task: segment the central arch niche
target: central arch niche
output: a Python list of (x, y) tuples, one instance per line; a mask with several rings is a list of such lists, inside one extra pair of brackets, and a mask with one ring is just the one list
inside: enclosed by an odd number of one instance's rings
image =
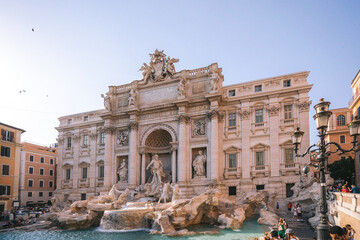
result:
[[(165, 174), (165, 177), (162, 177), (162, 182), (170, 182), (172, 174), (171, 155), (171, 147), (172, 137), (169, 132), (163, 129), (157, 129), (149, 134), (145, 141), (146, 153), (146, 168), (151, 160), (154, 154), (158, 154), (159, 158), (163, 164), (163, 170)], [(146, 184), (147, 183), (151, 182), (152, 178), (150, 167), (145, 173)]]

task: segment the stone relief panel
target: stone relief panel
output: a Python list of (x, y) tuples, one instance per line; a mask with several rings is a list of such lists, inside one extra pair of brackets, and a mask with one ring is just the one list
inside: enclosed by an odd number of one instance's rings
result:
[(130, 94), (129, 93), (125, 93), (123, 94), (117, 98), (117, 104), (118, 108), (123, 107), (124, 107), (128, 106), (128, 100), (130, 96)]
[(173, 85), (175, 86), (162, 87), (157, 89), (147, 90), (140, 91), (139, 97), (140, 101), (140, 104), (148, 104), (152, 103), (168, 101), (176, 99), (178, 95), (177, 86), (178, 85)]
[(210, 106), (208, 105), (202, 105), (200, 106), (190, 107), (188, 110), (189, 113), (197, 113), (202, 111), (206, 111), (210, 109)]
[(192, 137), (206, 136), (206, 120), (204, 117), (203, 119), (199, 119), (195, 120), (192, 121)]
[(142, 115), (139, 116), (139, 120), (143, 120), (154, 119), (165, 117), (173, 116), (177, 115), (177, 110), (171, 110), (173, 111), (169, 111), (163, 112), (153, 113)]
[(203, 82), (197, 82), (192, 84), (192, 92), (193, 94), (197, 94), (206, 92), (206, 85), (205, 81), (201, 81)]
[(117, 145), (122, 146), (128, 146), (128, 134), (129, 134), (128, 130), (118, 130), (117, 132), (116, 141)]

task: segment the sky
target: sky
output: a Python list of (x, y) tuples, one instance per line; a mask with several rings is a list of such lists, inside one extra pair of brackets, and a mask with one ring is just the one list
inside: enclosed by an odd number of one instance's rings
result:
[[(0, 122), (27, 130), (22, 136), (22, 141), (29, 141), (43, 145), (48, 145), (56, 142), (58, 121), (60, 116), (95, 110), (103, 108), (103, 100), (100, 95), (107, 92), (108, 86), (125, 84), (142, 77), (138, 70), (144, 62), (149, 62), (149, 53), (153, 53), (155, 49), (163, 50), (168, 56), (181, 59), (175, 66), (177, 71), (204, 67), (216, 62), (222, 67), (226, 85), (303, 71), (311, 71), (307, 81), (314, 85), (310, 93), (310, 98), (315, 105), (322, 97), (331, 102), (331, 108), (347, 107), (351, 96), (351, 82), (360, 68), (359, 62), (360, 50), (360, 19), (359, 15), (360, 1), (353, 0), (343, 1), (310, 1), (306, 0), (280, 1), (205, 0), (179, 1), (119, 1), (63, 0), (39, 1), (0, 0)], [(314, 111), (310, 110), (311, 142), (317, 142), (315, 124), (312, 118)]]

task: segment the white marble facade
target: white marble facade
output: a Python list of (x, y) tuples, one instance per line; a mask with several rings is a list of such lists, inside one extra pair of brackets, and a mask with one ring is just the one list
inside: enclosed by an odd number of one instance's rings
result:
[(308, 94), (312, 86), (307, 83), (308, 72), (301, 72), (227, 86), (223, 86), (224, 77), (221, 68), (215, 63), (203, 68), (176, 72), (174, 65), (178, 60), (169, 58), (160, 50), (151, 55), (151, 63), (142, 65), (143, 79), (124, 85), (109, 87), (109, 91), (103, 95), (105, 109), (60, 117), (58, 144), (57, 189), (55, 195), (64, 194), (71, 200), (76, 200), (108, 191), (115, 182), (121, 188), (134, 188), (150, 181), (151, 172), (146, 168), (156, 153), (163, 164), (162, 182), (178, 183), (184, 198), (198, 194), (210, 185), (216, 184), (228, 195), (238, 194), (242, 191), (261, 189), (278, 192), (278, 198), (286, 198), (286, 189), (300, 180), (299, 169), (308, 162), (309, 158), (295, 159), (292, 154), (291, 134), (298, 125), (305, 133), (302, 143), (302, 152), (309, 143), (309, 107), (311, 103)]

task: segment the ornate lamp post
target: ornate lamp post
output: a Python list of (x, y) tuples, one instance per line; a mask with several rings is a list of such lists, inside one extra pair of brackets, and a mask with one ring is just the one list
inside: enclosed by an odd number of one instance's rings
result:
[[(308, 154), (310, 154), (310, 152), (314, 147), (318, 153), (317, 160), (316, 164), (308, 164), (303, 168), (304, 173), (309, 173), (309, 165), (311, 165), (319, 169), (320, 175), (320, 199), (319, 203), (320, 207), (319, 214), (320, 212), (320, 222), (317, 227), (317, 239), (321, 240), (325, 240), (329, 239), (329, 230), (327, 214), (328, 208), (326, 200), (326, 192), (325, 169), (325, 156), (328, 154), (335, 153), (339, 151), (343, 153), (354, 151), (357, 143), (357, 138), (360, 134), (360, 120), (355, 117), (355, 120), (348, 124), (350, 134), (353, 138), (353, 144), (352, 148), (348, 150), (342, 149), (340, 145), (335, 142), (331, 142), (325, 143), (325, 137), (327, 134), (327, 128), (329, 119), (332, 113), (329, 109), (330, 102), (325, 102), (324, 99), (320, 99), (320, 102), (314, 106), (316, 113), (313, 117), (316, 122), (317, 129), (319, 134), (320, 140), (317, 144), (312, 145), (306, 150), (304, 154), (298, 154), (299, 147), (304, 133), (298, 128), (292, 135), (292, 140), (296, 157), (303, 157)], [(326, 148), (331, 145), (335, 145), (337, 149), (333, 152), (330, 151), (326, 152)]]

